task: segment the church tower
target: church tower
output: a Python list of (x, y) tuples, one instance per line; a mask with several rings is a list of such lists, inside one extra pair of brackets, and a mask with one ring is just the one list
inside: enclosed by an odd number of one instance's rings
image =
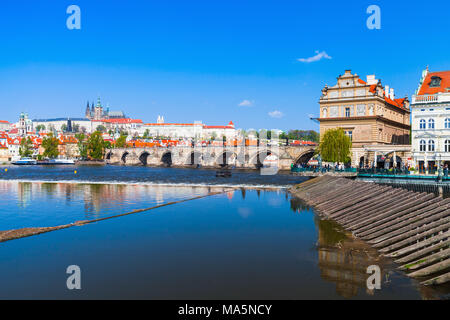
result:
[(95, 106), (94, 113), (94, 120), (101, 120), (103, 117), (104, 112), (103, 111), (103, 106), (102, 108), (100, 97), (99, 97), (97, 101), (97, 105)]
[(89, 119), (91, 118), (91, 112), (89, 104), (89, 102), (88, 100), (86, 109), (85, 113), (85, 117)]

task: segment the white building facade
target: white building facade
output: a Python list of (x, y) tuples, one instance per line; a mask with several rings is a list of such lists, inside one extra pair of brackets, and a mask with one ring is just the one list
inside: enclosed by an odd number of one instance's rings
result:
[(412, 120), (412, 153), (415, 166), (422, 170), (430, 169), (435, 169), (440, 165), (450, 165), (450, 71), (436, 72), (431, 72), (427, 69), (423, 71), (419, 86), (412, 98), (411, 108)]
[(224, 136), (228, 139), (232, 139), (237, 137), (237, 131), (233, 122), (231, 120), (228, 125), (216, 126), (209, 126), (200, 122), (190, 123), (165, 123), (163, 117), (159, 116), (158, 117), (157, 123), (149, 123), (144, 125), (144, 132), (148, 129), (148, 135), (152, 137), (169, 137), (173, 139), (185, 138), (194, 139), (207, 139), (214, 138), (221, 141)]

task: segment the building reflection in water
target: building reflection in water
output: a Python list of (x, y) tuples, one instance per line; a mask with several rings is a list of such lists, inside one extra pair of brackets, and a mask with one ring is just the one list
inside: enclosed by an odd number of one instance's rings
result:
[[(346, 298), (351, 298), (357, 295), (360, 289), (365, 291), (370, 295), (375, 293), (368, 289), (366, 281), (370, 275), (367, 272), (367, 267), (371, 265), (378, 265), (381, 271), (382, 286), (387, 279), (383, 265), (386, 261), (372, 248), (362, 241), (354, 239), (334, 222), (329, 220), (322, 220), (316, 216), (314, 222), (318, 230), (318, 239), (317, 243), (318, 259), (318, 264), (322, 279), (335, 284), (337, 294)], [(291, 198), (290, 202), (292, 211), (299, 213), (308, 210), (312, 209), (298, 198)]]
[(369, 295), (375, 293), (367, 288), (367, 280), (370, 275), (367, 272), (367, 268), (371, 265), (378, 265), (381, 270), (381, 278), (383, 283), (387, 280), (383, 266), (385, 262), (379, 255), (376, 250), (372, 248), (362, 241), (346, 236), (343, 230), (340, 230), (337, 224), (331, 221), (323, 220), (315, 217), (315, 222), (318, 229), (318, 263), (321, 273), (321, 277), (325, 280), (336, 283), (336, 292), (342, 297), (349, 298), (356, 296), (359, 289), (365, 290)]
[[(17, 198), (17, 206), (22, 209), (26, 209), (32, 202), (37, 203), (44, 201), (48, 203), (63, 201), (65, 208), (80, 206), (84, 209), (84, 214), (86, 219), (94, 219), (104, 215), (122, 213), (126, 210), (131, 210), (154, 206), (160, 204), (170, 201), (176, 201), (207, 194), (213, 192), (222, 192), (229, 191), (229, 188), (217, 187), (202, 187), (180, 186), (154, 185), (108, 184), (57, 183), (39, 182), (32, 182), (0, 181), (0, 195), (5, 196), (4, 201), (8, 200), (8, 205)], [(227, 193), (228, 198), (233, 198), (233, 191)]]

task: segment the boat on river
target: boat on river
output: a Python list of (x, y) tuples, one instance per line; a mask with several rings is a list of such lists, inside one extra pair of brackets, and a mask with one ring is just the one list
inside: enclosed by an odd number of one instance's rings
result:
[(12, 162), (13, 165), (73, 165), (76, 163), (72, 160), (66, 159), (53, 159), (38, 161), (34, 159), (25, 157), (18, 160)]
[(230, 169), (224, 169), (216, 171), (216, 177), (223, 177), (227, 178), (232, 176), (232, 173)]
[(37, 164), (40, 165), (73, 165), (76, 163), (72, 160), (66, 159), (48, 159), (50, 160), (38, 161)]
[(37, 165), (37, 160), (31, 159), (33, 158), (25, 157), (18, 160), (12, 162), (13, 165)]

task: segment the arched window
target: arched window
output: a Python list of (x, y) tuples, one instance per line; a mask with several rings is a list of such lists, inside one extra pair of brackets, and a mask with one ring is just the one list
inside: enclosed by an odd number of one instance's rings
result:
[(426, 121), (423, 119), (421, 119), (420, 122), (420, 129), (426, 129)]
[(420, 143), (420, 151), (425, 152), (426, 150), (426, 142), (425, 140), (421, 140)]
[(445, 127), (446, 129), (450, 129), (450, 118), (446, 118), (445, 121)]
[(434, 119), (429, 119), (428, 122), (428, 128), (430, 129), (434, 129), (435, 127), (435, 123)]
[(445, 152), (450, 152), (450, 140), (445, 140)]
[(435, 144), (434, 140), (429, 140), (428, 143), (428, 151), (433, 152), (435, 151)]

